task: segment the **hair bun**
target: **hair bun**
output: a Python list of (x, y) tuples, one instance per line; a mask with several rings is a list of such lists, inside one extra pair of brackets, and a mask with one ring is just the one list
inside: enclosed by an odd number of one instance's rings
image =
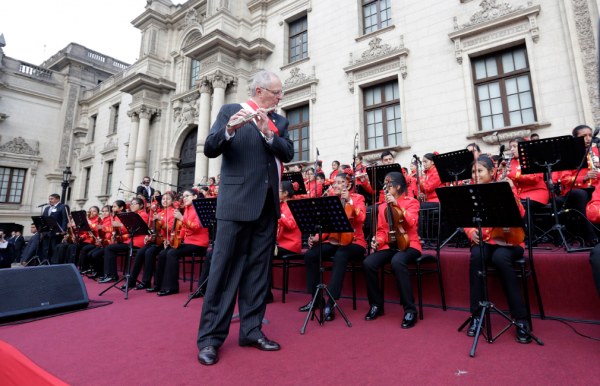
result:
[(298, 191), (299, 187), (299, 183), (298, 182), (294, 182), (293, 184), (293, 188), (295, 192)]
[(432, 153), (435, 155), (439, 155), (439, 152), (435, 151)]
[(347, 168), (345, 169), (344, 169), (343, 173), (347, 175), (351, 175), (350, 176), (352, 175), (352, 170), (351, 168)]

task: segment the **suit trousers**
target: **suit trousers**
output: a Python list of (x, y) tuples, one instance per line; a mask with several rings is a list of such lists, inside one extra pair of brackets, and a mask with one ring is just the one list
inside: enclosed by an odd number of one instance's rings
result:
[(100, 247), (94, 244), (88, 244), (82, 248), (80, 255), (79, 263), (79, 267), (84, 270), (88, 268), (91, 264), (91, 256), (94, 250), (98, 249), (102, 249)]
[(155, 274), (155, 288), (166, 290), (179, 290), (179, 258), (191, 257), (193, 253), (197, 257), (202, 256), (206, 251), (208, 247), (199, 246), (192, 244), (183, 244), (177, 249), (169, 247), (161, 251), (158, 256), (158, 262)]
[(410, 275), (408, 268), (408, 264), (413, 264), (417, 258), (421, 256), (421, 252), (413, 248), (409, 248), (405, 251), (401, 251), (389, 249), (373, 253), (366, 258), (363, 263), (363, 268), (366, 280), (368, 298), (370, 306), (376, 306), (381, 308), (384, 304), (383, 292), (380, 286), (379, 279), (379, 269), (390, 263), (392, 272), (395, 277), (397, 286), (405, 313), (417, 314)]
[[(111, 244), (105, 247), (104, 258), (104, 273), (109, 276), (118, 276), (117, 271), (117, 254), (122, 253), (126, 253), (127, 258), (128, 256), (130, 247), (129, 243), (117, 243), (115, 244)], [(136, 248), (134, 247), (134, 254)]]
[(43, 244), (42, 248), (46, 254), (46, 259), (52, 262), (51, 258), (54, 250), (57, 245), (61, 244), (63, 237), (62, 235), (56, 235), (50, 236), (46, 234), (43, 238)]
[(269, 284), (269, 271), (275, 244), (277, 223), (272, 187), (267, 192), (262, 210), (257, 220), (248, 222), (220, 220), (210, 270), (210, 277), (203, 305), (197, 342), (199, 349), (209, 346), (220, 347), (228, 335), (237, 295), (240, 317), (239, 345), (247, 345), (264, 337), (261, 328), (266, 307), (265, 300)]
[[(323, 261), (333, 261), (331, 280), (328, 287), (329, 291), (336, 301), (340, 298), (348, 262), (353, 260), (356, 261), (362, 261), (366, 252), (365, 248), (357, 244), (352, 244), (345, 246), (336, 246), (329, 243), (322, 243), (322, 255)], [(304, 254), (306, 268), (307, 282), (307, 292), (314, 296), (319, 280), (319, 245), (315, 245)], [(333, 300), (329, 299), (326, 306), (333, 307)]]
[(199, 287), (208, 279), (211, 265), (212, 256), (214, 249), (211, 249), (211, 250), (207, 252), (204, 261), (198, 284)]
[[(499, 278), (505, 294), (512, 318), (517, 319), (523, 319), (527, 317), (527, 312), (514, 264), (515, 261), (523, 257), (524, 251), (522, 247), (506, 247), (484, 243), (483, 248), (484, 256), (487, 266), (495, 268)], [(479, 245), (474, 245), (471, 250), (469, 275), (470, 283), (470, 310), (472, 314), (476, 313), (480, 306), (479, 302), (484, 300), (483, 278), (478, 273), (483, 270)]]
[(592, 267), (592, 273), (595, 285), (599, 296), (600, 296), (600, 243), (594, 247), (595, 248), (591, 251), (589, 260)]
[(68, 249), (72, 244), (67, 243), (65, 242), (66, 243), (61, 243), (55, 246), (53, 252), (51, 256), (51, 263), (54, 264), (65, 264), (66, 262), (67, 253)]
[(150, 287), (152, 282), (152, 277), (154, 273), (156, 263), (156, 259), (159, 253), (164, 248), (162, 244), (159, 246), (152, 244), (148, 244), (136, 251), (130, 277), (131, 285), (136, 281), (141, 271), (143, 265), (144, 270), (142, 282), (146, 287)]

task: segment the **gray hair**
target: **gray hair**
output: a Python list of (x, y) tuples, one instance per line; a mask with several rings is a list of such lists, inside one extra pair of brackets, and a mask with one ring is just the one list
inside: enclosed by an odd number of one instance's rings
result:
[(271, 87), (273, 77), (274, 78), (280, 78), (274, 73), (269, 71), (263, 70), (256, 74), (253, 79), (252, 83), (251, 96), (254, 97), (256, 93), (256, 88), (258, 87), (267, 89)]

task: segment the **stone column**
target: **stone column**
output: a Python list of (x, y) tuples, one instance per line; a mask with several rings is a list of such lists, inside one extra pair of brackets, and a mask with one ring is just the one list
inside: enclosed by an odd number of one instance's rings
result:
[(150, 133), (150, 119), (157, 109), (151, 109), (145, 106), (142, 106), (138, 113), (140, 121), (135, 156), (135, 164), (132, 191), (135, 190), (142, 180), (144, 176), (148, 174), (147, 168), (148, 162), (147, 158), (148, 156)]
[(206, 76), (202, 78), (196, 81), (200, 92), (199, 113), (196, 158), (195, 181), (200, 182), (205, 177), (209, 177), (208, 173), (209, 167), (209, 159), (204, 154), (204, 148), (205, 142), (210, 130), (211, 118), (211, 93), (211, 85)]
[(135, 161), (138, 137), (140, 122), (140, 118), (137, 111), (131, 110), (127, 114), (130, 118), (132, 123), (131, 125), (129, 142), (128, 153), (126, 164), (126, 171), (125, 186), (130, 189), (135, 190), (140, 181), (134, 184), (134, 177)]
[[(227, 85), (233, 81), (233, 77), (225, 75), (218, 69), (215, 73), (208, 77), (208, 79), (212, 84), (214, 92), (213, 93), (213, 101), (211, 115), (211, 127), (215, 121), (218, 114), (225, 101), (225, 92)], [(209, 160), (209, 177), (215, 177), (220, 173), (222, 157)]]

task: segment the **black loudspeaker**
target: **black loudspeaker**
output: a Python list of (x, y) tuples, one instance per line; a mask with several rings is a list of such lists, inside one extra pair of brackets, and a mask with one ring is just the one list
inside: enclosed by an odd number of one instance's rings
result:
[(84, 308), (88, 306), (89, 302), (88, 295), (81, 276), (73, 264), (57, 265), (4, 269), (0, 270), (0, 323), (30, 318)]

